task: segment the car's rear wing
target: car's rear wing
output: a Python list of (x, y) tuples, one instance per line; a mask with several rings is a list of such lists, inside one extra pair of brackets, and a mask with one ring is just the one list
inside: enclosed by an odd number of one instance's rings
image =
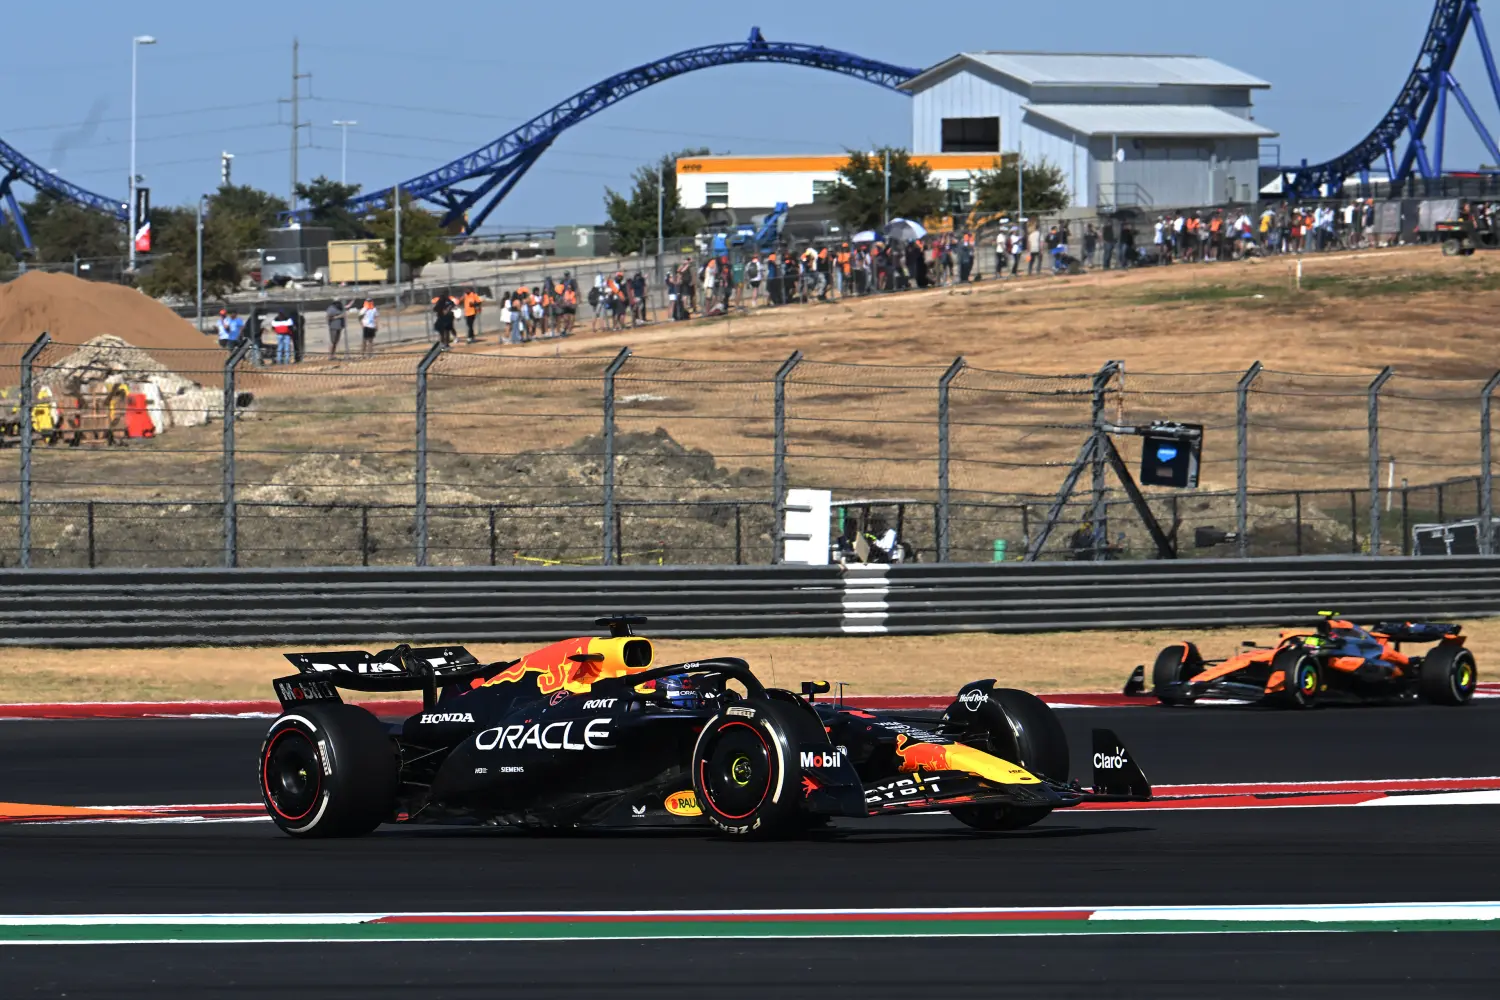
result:
[(423, 691), (424, 710), (437, 702), (439, 688), (487, 676), (516, 662), (482, 663), (462, 646), (414, 647), (404, 644), (375, 654), (360, 650), (284, 654), (299, 671), (298, 675), (277, 679), (273, 684), (283, 704), (322, 700), (338, 700), (337, 688), (369, 692)]
[(1370, 631), (1384, 635), (1394, 642), (1435, 642), (1460, 633), (1462, 625), (1454, 623), (1422, 622), (1381, 622), (1370, 627)]

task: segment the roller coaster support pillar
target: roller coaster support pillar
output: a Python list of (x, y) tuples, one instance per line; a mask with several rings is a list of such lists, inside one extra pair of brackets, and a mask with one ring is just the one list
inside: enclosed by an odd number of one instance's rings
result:
[(31, 512), (32, 490), (31, 463), (33, 436), (33, 408), (35, 401), (35, 392), (32, 372), (34, 363), (51, 341), (50, 333), (43, 332), (23, 354), (20, 367), (21, 386), (20, 390), (18, 432), (20, 450), (19, 491), (19, 565), (23, 570), (31, 567)]
[(772, 562), (779, 565), (784, 559), (787, 478), (786, 461), (787, 450), (786, 429), (786, 382), (794, 370), (803, 361), (803, 353), (798, 350), (793, 352), (779, 368), (774, 379), (773, 402), (774, 451), (773, 458), (773, 513), (774, 521)]
[(938, 521), (938, 546), (937, 558), (939, 562), (948, 562), (950, 546), (950, 385), (967, 365), (964, 357), (960, 356), (954, 360), (941, 379), (939, 385), (938, 416), (938, 490), (939, 498)]
[(1237, 446), (1236, 461), (1236, 527), (1238, 556), (1245, 559), (1248, 555), (1248, 397), (1254, 382), (1263, 369), (1262, 362), (1256, 361), (1239, 381), (1237, 387), (1236, 442)]
[(499, 204), (504, 199), (551, 144), (550, 140), (518, 159), (508, 174), (498, 173), (478, 189), (458, 211), (463, 212), (475, 203), (499, 181), (504, 180), (499, 188), (479, 213), (468, 221), (465, 231), (471, 233), (478, 229)]
[[(13, 192), (12, 186), (14, 181), (20, 178), (19, 172), (13, 169), (0, 184), (0, 191), (22, 239), (23, 245), (27, 250), (34, 250), (34, 246), (23, 214)], [(5, 210), (0, 208), (0, 226), (4, 223)]]
[(418, 365), (416, 373), (416, 457), (415, 480), (415, 566), (426, 567), (428, 559), (428, 506), (427, 502), (428, 456), (428, 374), (430, 369), (445, 350), (443, 343), (441, 338), (431, 346)]
[(1369, 489), (1370, 521), (1369, 544), (1370, 556), (1376, 557), (1380, 556), (1381, 532), (1381, 515), (1379, 497), (1380, 486), (1379, 481), (1380, 462), (1379, 439), (1379, 393), (1393, 375), (1393, 368), (1386, 366), (1369, 385), (1367, 403), (1368, 407)]
[(1495, 555), (1493, 525), (1494, 514), (1493, 505), (1492, 436), (1492, 398), (1500, 383), (1499, 371), (1485, 385), (1481, 399), (1480, 482), (1480, 509), (1479, 552), (1485, 555)]
[(1491, 158), (1491, 162), (1500, 163), (1500, 150), (1490, 132), (1482, 122), (1475, 109), (1455, 77), (1450, 73), (1445, 75), (1446, 82), (1480, 138)]
[(1480, 47), (1495, 100), (1500, 105), (1500, 69), (1497, 65), (1479, 7), (1477, 3), (1472, 5), (1470, 20)]
[(616, 531), (615, 476), (616, 455), (615, 448), (615, 379), (631, 356), (631, 348), (624, 347), (607, 367), (604, 374), (603, 401), (604, 422), (603, 433), (603, 475), (602, 479), (603, 505), (603, 565), (614, 565), (620, 562), (619, 539)]

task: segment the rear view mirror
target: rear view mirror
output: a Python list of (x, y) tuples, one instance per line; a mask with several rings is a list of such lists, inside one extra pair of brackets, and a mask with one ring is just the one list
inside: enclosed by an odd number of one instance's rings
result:
[(801, 683), (801, 693), (810, 698), (816, 695), (828, 693), (831, 689), (831, 684), (827, 681), (805, 681)]

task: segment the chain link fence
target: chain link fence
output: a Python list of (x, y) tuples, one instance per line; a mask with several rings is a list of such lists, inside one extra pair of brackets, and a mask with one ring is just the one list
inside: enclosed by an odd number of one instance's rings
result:
[[(42, 341), (0, 345), (0, 564), (41, 567), (434, 565), (763, 564), (778, 561), (788, 488), (831, 490), (835, 537), (894, 530), (919, 560), (1132, 559), (1199, 554), (1255, 556), (1411, 552), (1414, 525), (1491, 517), (1490, 400), (1500, 380), (1390, 372), (1324, 374), (1263, 369), (1194, 373), (1133, 372), (1114, 362), (1097, 372), (1015, 373), (969, 367), (833, 364), (793, 355), (780, 362), (726, 362), (619, 355), (528, 357), (443, 351), (441, 347), (279, 366), (216, 350), (146, 352)], [(1107, 437), (1127, 469), (1140, 468), (1142, 439), (1131, 432), (1159, 421), (1203, 425), (1199, 489), (1143, 489), (1139, 507), (1096, 442)]]

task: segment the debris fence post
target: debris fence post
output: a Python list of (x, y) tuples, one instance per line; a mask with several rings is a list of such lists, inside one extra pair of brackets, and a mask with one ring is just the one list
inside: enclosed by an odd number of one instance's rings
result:
[(415, 565), (419, 567), (427, 566), (428, 557), (427, 451), (428, 393), (428, 371), (443, 352), (443, 344), (440, 340), (432, 344), (417, 366), (416, 375), (415, 409), (416, 431), (415, 486)]
[(1106, 404), (1105, 399), (1109, 383), (1122, 369), (1123, 361), (1108, 361), (1094, 376), (1091, 397), (1091, 433), (1096, 443), (1091, 456), (1092, 490), (1092, 559), (1097, 562), (1105, 558), (1108, 544), (1108, 509), (1106, 480), (1107, 454), (1102, 442), (1106, 436), (1104, 412)]
[(1380, 464), (1379, 437), (1379, 392), (1394, 374), (1392, 367), (1387, 366), (1371, 382), (1368, 391), (1367, 409), (1369, 462), (1369, 512), (1370, 522), (1368, 542), (1370, 555), (1377, 558), (1380, 554), (1381, 534), (1381, 515), (1379, 499), (1380, 484), (1379, 480)]
[(1479, 552), (1484, 555), (1494, 555), (1492, 451), (1492, 396), (1500, 384), (1500, 372), (1497, 372), (1485, 385), (1481, 399), (1479, 517), (1481, 522), (1479, 533)]
[(225, 568), (235, 568), (238, 564), (238, 535), (236, 489), (237, 479), (235, 436), (236, 432), (237, 368), (248, 352), (252, 342), (248, 334), (244, 334), (227, 356), (223, 368), (222, 466), (223, 484), (223, 564)]
[(619, 560), (619, 540), (616, 530), (615, 477), (615, 378), (631, 356), (631, 348), (624, 347), (605, 369), (603, 389), (603, 526), (603, 565), (615, 565)]
[(31, 469), (33, 422), (32, 417), (35, 395), (32, 372), (35, 361), (51, 341), (50, 333), (44, 331), (24, 353), (21, 360), (20, 375), (21, 380), (18, 431), (20, 452), (19, 489), (19, 566), (24, 569), (31, 567), (31, 517), (32, 483)]
[(1241, 559), (1249, 556), (1248, 533), (1248, 398), (1252, 385), (1263, 369), (1262, 363), (1256, 360), (1237, 383), (1236, 440), (1237, 445), (1236, 460), (1236, 519), (1237, 553)]
[(773, 496), (773, 541), (772, 564), (781, 564), (784, 554), (787, 479), (786, 460), (787, 445), (786, 436), (786, 407), (785, 390), (787, 379), (803, 358), (803, 353), (799, 349), (786, 359), (775, 374), (773, 399), (774, 417)]
[(938, 491), (939, 499), (937, 515), (937, 560), (942, 563), (949, 560), (951, 514), (950, 499), (950, 385), (964, 369), (966, 362), (964, 356), (958, 356), (941, 378), (939, 384), (938, 413)]

